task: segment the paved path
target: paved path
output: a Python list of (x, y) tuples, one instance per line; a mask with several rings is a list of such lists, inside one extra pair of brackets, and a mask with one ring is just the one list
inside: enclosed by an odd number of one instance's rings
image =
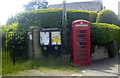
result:
[(82, 70), (82, 76), (118, 76), (118, 57), (114, 58), (109, 58), (97, 61), (92, 62), (90, 66), (82, 66), (76, 67), (81, 70)]
[(18, 74), (13, 76), (82, 76), (82, 74), (78, 72), (74, 72), (62, 71), (53, 70), (51, 71), (37, 70), (26, 70), (28, 71), (21, 72)]
[[(118, 57), (114, 58), (109, 58), (97, 61), (91, 62), (91, 65), (89, 66), (78, 66), (77, 68), (83, 71), (81, 73), (77, 72), (73, 72), (61, 71), (55, 71), (57, 70), (53, 71), (45, 71), (41, 70), (43, 71), (39, 70), (28, 70), (21, 72), (15, 76), (118, 76)], [(119, 58), (120, 60), (120, 57)]]

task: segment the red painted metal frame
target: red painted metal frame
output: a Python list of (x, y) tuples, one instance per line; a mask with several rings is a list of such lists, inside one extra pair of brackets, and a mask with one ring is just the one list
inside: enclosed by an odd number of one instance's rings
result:
[[(74, 22), (73, 20), (72, 26), (73, 24), (72, 31), (72, 44), (73, 56), (73, 60), (75, 64), (84, 65), (90, 65), (90, 22), (85, 20), (75, 20)], [(77, 45), (77, 42), (86, 42), (84, 41), (77, 41), (77, 38), (86, 38), (86, 37), (77, 37), (77, 33), (78, 35), (77, 30), (87, 30), (87, 34), (86, 32), (87, 35), (87, 41), (86, 39), (87, 45), (83, 45), (81, 46), (88, 46), (87, 47), (87, 49), (80, 49), (79, 51), (81, 50), (85, 50), (88, 52), (86, 53), (79, 53), (77, 48), (78, 47), (82, 45), (79, 45)], [(87, 54), (87, 56), (85, 57), (81, 57), (77, 55), (79, 54)], [(87, 58), (87, 61), (83, 61), (77, 60), (81, 58)], [(80, 26), (74, 26), (77, 25), (80, 24)], [(87, 26), (81, 26), (83, 25), (89, 25)], [(81, 33), (84, 34), (86, 33)]]

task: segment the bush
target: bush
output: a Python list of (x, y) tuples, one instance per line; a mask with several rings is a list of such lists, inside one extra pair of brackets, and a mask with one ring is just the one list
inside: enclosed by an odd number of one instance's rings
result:
[(109, 43), (114, 40), (118, 41), (119, 43), (120, 39), (120, 34), (119, 36), (120, 31), (120, 27), (117, 26), (113, 24), (99, 23), (93, 23), (89, 26), (91, 26), (91, 42), (97, 44), (101, 44), (99, 45), (104, 44), (105, 44)]
[(116, 14), (111, 10), (107, 9), (105, 9), (101, 11), (98, 15), (96, 22), (99, 23), (105, 23), (118, 25), (118, 18)]
[[(2, 25), (2, 30), (1, 28), (2, 34), (2, 47), (5, 47), (6, 43), (5, 45), (6, 41), (6, 38), (7, 33), (11, 33), (16, 32), (18, 24), (19, 23), (13, 23), (15, 24), (7, 25)], [(7, 36), (8, 38), (7, 43), (9, 43), (10, 39), (11, 41), (10, 35)]]
[(90, 11), (90, 21), (93, 23), (97, 22), (96, 21), (97, 16), (97, 12), (93, 11)]
[(17, 29), (18, 23), (14, 23), (10, 25), (2, 25), (2, 33), (6, 33), (11, 32), (12, 33), (13, 32), (17, 32)]
[(13, 52), (14, 49), (16, 56), (15, 54), (16, 57), (21, 55), (26, 54), (27, 57), (27, 43), (28, 43), (27, 39), (28, 41), (27, 32), (19, 32), (17, 31), (18, 23), (14, 23), (10, 25), (3, 25), (1, 31), (2, 29), (2, 41), (3, 55), (6, 51), (7, 52), (10, 54), (14, 53)]

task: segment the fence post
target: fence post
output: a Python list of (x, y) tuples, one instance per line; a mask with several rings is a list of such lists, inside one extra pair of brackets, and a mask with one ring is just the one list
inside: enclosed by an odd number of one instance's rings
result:
[(28, 33), (29, 37), (29, 41), (28, 45), (29, 43), (28, 47), (29, 45), (28, 52), (28, 56), (31, 60), (32, 59), (34, 55), (33, 52), (33, 45), (32, 41), (33, 43), (32, 32), (30, 32)]
[[(16, 59), (15, 47), (16, 46), (12, 46), (13, 48), (13, 65), (15, 65)], [(15, 39), (15, 35), (17, 34), (13, 33), (12, 32), (12, 37), (14, 41)]]
[(2, 76), (2, 26), (0, 24), (0, 70), (1, 68), (0, 72), (0, 76)]

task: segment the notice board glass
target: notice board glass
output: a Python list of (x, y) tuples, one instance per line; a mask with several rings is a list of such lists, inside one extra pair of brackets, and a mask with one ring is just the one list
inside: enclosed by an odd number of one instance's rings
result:
[(49, 45), (50, 43), (50, 37), (49, 32), (40, 32), (40, 44), (43, 45)]
[(55, 32), (51, 32), (51, 37), (52, 43), (50, 44), (55, 45), (61, 45), (61, 35), (60, 31), (53, 31)]

